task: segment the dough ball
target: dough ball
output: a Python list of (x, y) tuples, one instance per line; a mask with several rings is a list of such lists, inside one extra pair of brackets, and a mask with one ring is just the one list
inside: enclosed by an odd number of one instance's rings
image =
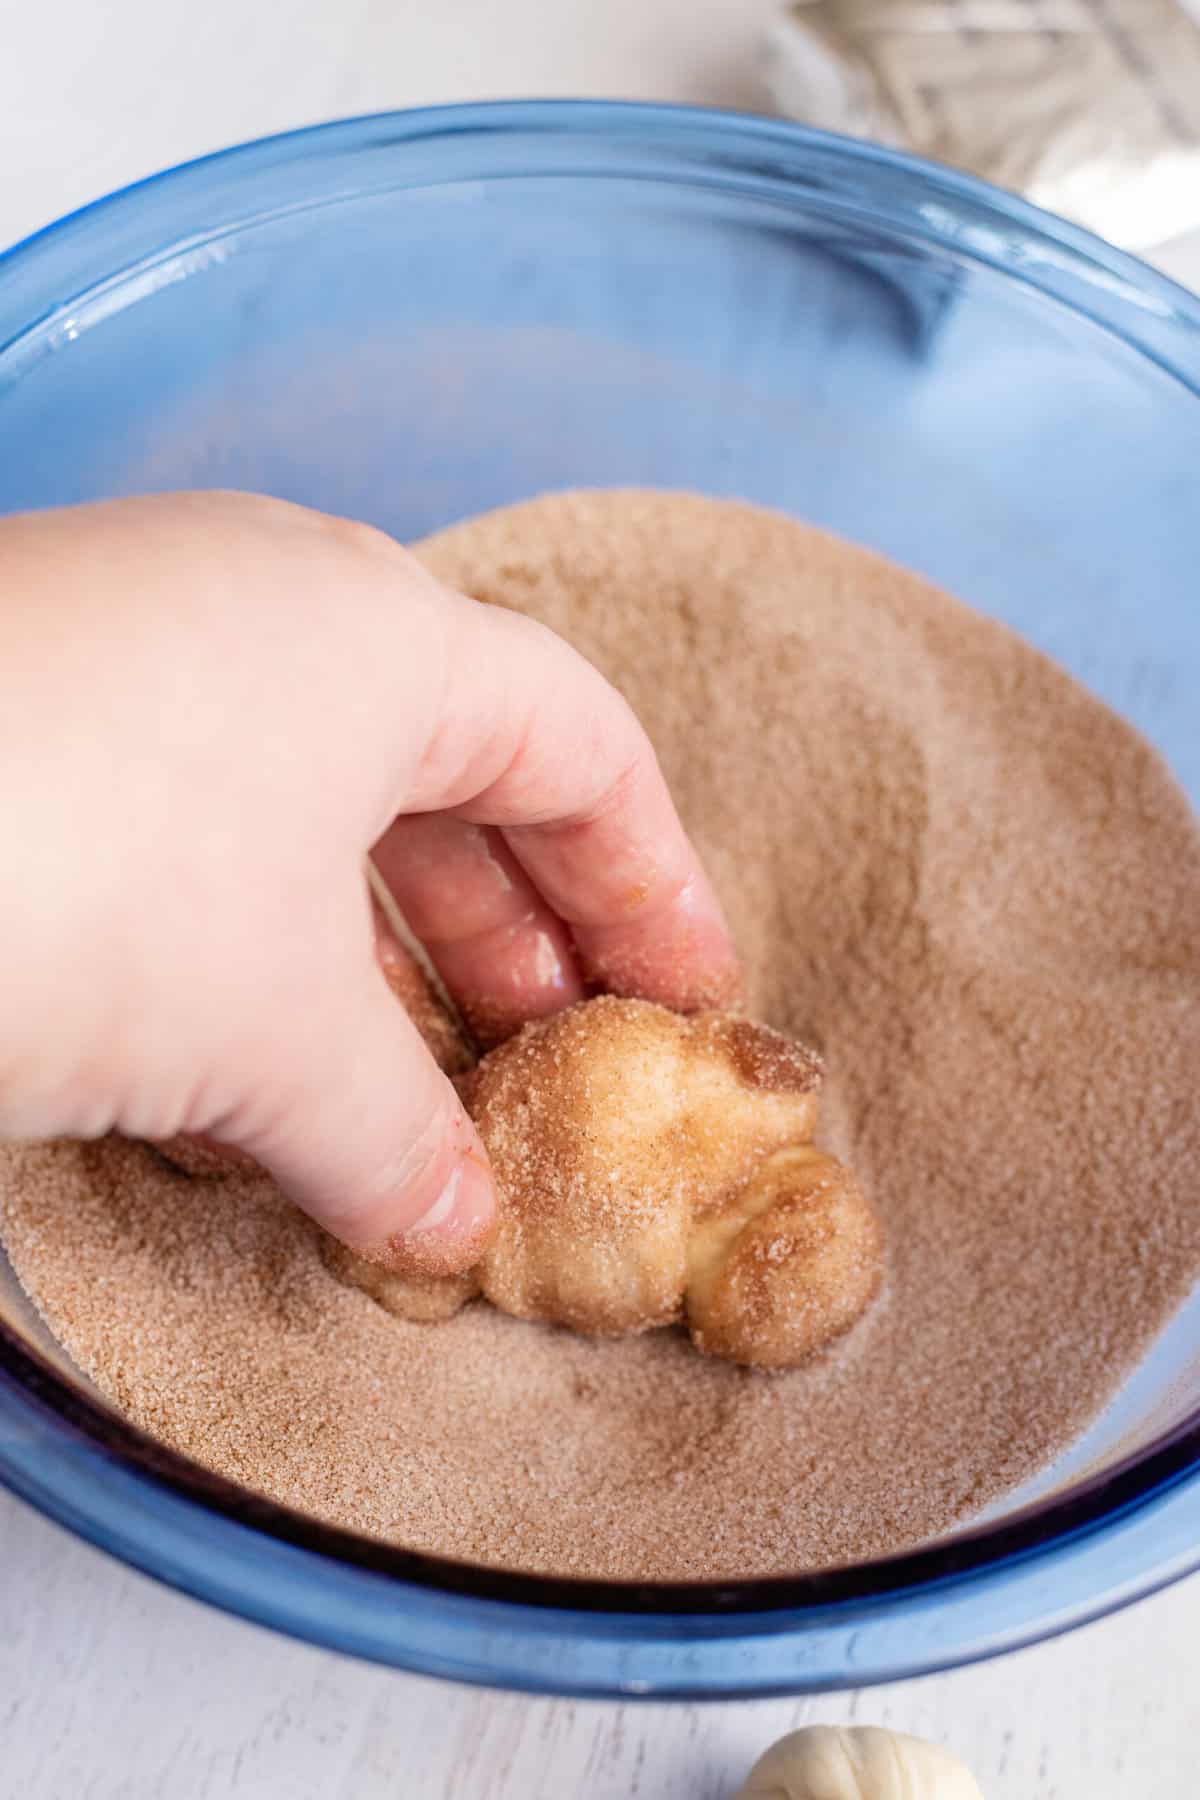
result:
[(793, 1367), (844, 1333), (859, 1319), (876, 1293), (881, 1278), (882, 1234), (877, 1218), (849, 1170), (832, 1157), (805, 1145), (773, 1153), (728, 1201), (695, 1220), (688, 1245), (687, 1320), (694, 1344), (705, 1352), (763, 1368)]
[(983, 1800), (979, 1787), (963, 1764), (946, 1750), (915, 1737), (878, 1728), (813, 1726), (794, 1732), (775, 1743), (756, 1764), (736, 1800)]
[(481, 1292), (476, 1269), (457, 1276), (436, 1276), (419, 1273), (399, 1273), (364, 1258), (324, 1232), (321, 1238), (321, 1255), (327, 1267), (343, 1283), (360, 1288), (388, 1312), (397, 1317), (421, 1324), (440, 1323), (452, 1317)]
[(688, 1273), (688, 1241), (694, 1217), (726, 1202), (770, 1152), (810, 1137), (815, 1121), (820, 1059), (764, 1027), (713, 1013), (686, 1019), (648, 1002), (601, 997), (535, 1023), (489, 1054), (461, 1087), (492, 1163), (501, 1200), (498, 1232), (480, 1267), (483, 1291), (492, 1304), (519, 1317), (566, 1325), (582, 1332), (613, 1335), (641, 1331), (680, 1319)]
[[(338, 1280), (359, 1287), (395, 1316), (426, 1324), (448, 1319), (480, 1293), (506, 1313), (595, 1335), (624, 1335), (685, 1320), (699, 1349), (763, 1369), (794, 1366), (846, 1331), (866, 1308), (880, 1283), (881, 1237), (876, 1217), (846, 1168), (811, 1148), (822, 1068), (816, 1054), (761, 1025), (717, 1012), (684, 1017), (644, 1001), (599, 997), (531, 1024), (469, 1069), (469, 1049), (417, 964), (390, 931), (380, 933), (383, 972), (443, 1067), (453, 1072), (491, 1160), (501, 1203), (495, 1237), (476, 1269), (445, 1278), (363, 1257), (326, 1237), (321, 1255)], [(210, 1178), (255, 1170), (245, 1154), (191, 1139), (175, 1139), (161, 1151), (185, 1173)]]

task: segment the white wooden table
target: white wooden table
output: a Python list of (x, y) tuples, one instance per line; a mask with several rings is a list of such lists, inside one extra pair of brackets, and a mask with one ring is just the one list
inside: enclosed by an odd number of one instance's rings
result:
[[(1064, 1640), (968, 1671), (822, 1700), (692, 1708), (535, 1702), (450, 1688), (355, 1664), (236, 1623), (123, 1570), (0, 1493), (0, 1800), (487, 1800), (728, 1800), (757, 1753), (779, 1733), (809, 1720), (883, 1722), (949, 1742), (972, 1763), (990, 1800), (1185, 1800), (1196, 1792), (1195, 1646), (1200, 1642), (1200, 1579)], [(17, 8), (0, 9), (0, 246), (112, 186), (227, 142), (337, 114), (431, 101), (541, 93), (621, 95), (760, 105), (753, 48), (777, 0), (297, 0), (277, 6), (232, 0), (74, 0)], [(1200, 240), (1171, 247), (1158, 260), (1200, 286)]]
[(882, 1723), (948, 1742), (973, 1764), (988, 1800), (1190, 1800), (1196, 1791), (1196, 1645), (1200, 1634), (1200, 1579), (1183, 1584), (1109, 1621), (998, 1662), (890, 1687), (811, 1700), (692, 1706), (537, 1701), (460, 1689), (368, 1667), (273, 1636), (182, 1599), (74, 1541), (17, 1503), (0, 1495), (0, 1793), (8, 1800), (728, 1800), (758, 1753), (786, 1730), (810, 1721)]

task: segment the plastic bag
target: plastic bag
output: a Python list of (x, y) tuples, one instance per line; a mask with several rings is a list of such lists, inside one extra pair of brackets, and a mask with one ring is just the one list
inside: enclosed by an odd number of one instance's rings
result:
[(1130, 248), (1144, 248), (1200, 226), (1200, 17), (1180, 0), (803, 0), (789, 7), (768, 34), (766, 76), (779, 110), (805, 122), (898, 146), (983, 176)]

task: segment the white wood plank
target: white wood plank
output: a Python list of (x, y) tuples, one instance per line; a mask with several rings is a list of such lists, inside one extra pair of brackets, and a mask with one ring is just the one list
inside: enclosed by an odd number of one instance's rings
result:
[(275, 1637), (176, 1596), (71, 1539), (7, 1496), (0, 1496), (0, 1794), (38, 1800), (456, 1800), (728, 1800), (756, 1756), (779, 1734), (811, 1721), (879, 1723), (946, 1742), (973, 1766), (989, 1800), (1183, 1800), (1191, 1795), (1197, 1708), (1193, 1670), (1200, 1630), (1200, 1580), (1186, 1583), (1082, 1632), (994, 1663), (880, 1689), (794, 1701), (688, 1706), (531, 1701), (398, 1675)]

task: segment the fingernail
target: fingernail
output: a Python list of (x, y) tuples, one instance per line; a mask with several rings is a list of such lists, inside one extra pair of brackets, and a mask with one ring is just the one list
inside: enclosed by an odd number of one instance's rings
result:
[(495, 1221), (495, 1191), (491, 1172), (481, 1153), (470, 1150), (460, 1157), (436, 1199), (405, 1231), (392, 1239), (389, 1247), (394, 1257), (402, 1261), (405, 1257), (445, 1272), (465, 1270), (478, 1260), (490, 1239)]
[(434, 1204), (410, 1226), (406, 1235), (413, 1236), (434, 1233), (455, 1215), (456, 1203), (461, 1186), (464, 1166), (460, 1161)]

